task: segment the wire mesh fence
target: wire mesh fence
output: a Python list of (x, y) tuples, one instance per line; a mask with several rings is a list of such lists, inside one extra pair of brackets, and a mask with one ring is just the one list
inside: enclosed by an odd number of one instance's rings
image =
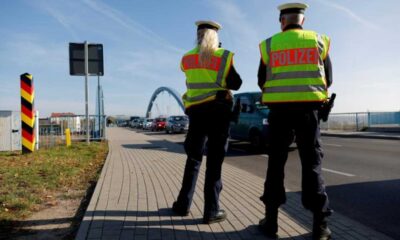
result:
[(52, 147), (58, 145), (65, 144), (65, 131), (68, 127), (70, 129), (71, 137), (71, 141), (82, 141), (86, 140), (86, 135), (88, 131), (92, 141), (105, 139), (105, 120), (106, 116), (90, 115), (89, 118), (89, 129), (86, 129), (86, 117), (83, 115), (74, 115), (70, 116), (51, 117), (44, 119), (40, 119), (39, 126), (39, 140), (40, 148), (45, 148)]
[(377, 127), (400, 127), (400, 111), (398, 112), (367, 112), (345, 113), (331, 113), (327, 122), (321, 122), (321, 129), (326, 130), (356, 131), (362, 131), (368, 128)]

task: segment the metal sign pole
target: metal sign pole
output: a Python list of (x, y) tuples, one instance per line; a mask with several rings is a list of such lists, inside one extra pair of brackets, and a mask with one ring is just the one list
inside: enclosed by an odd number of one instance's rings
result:
[(101, 138), (101, 124), (100, 117), (101, 113), (100, 104), (100, 75), (98, 75), (98, 88), (97, 92), (98, 108), (98, 125), (99, 129), (98, 127), (99, 138)]
[(101, 89), (101, 113), (103, 120), (102, 128), (103, 134), (103, 138), (105, 141), (106, 137), (106, 127), (107, 121), (106, 121), (107, 119), (105, 114), (104, 105), (104, 97), (102, 87)]
[(84, 43), (84, 59), (85, 77), (85, 106), (86, 124), (86, 143), (89, 144), (90, 144), (90, 140), (89, 123), (89, 115), (88, 110), (89, 112), (88, 105), (88, 72), (89, 68), (88, 63), (88, 43), (86, 40)]
[[(89, 74), (101, 76), (104, 74), (103, 57), (103, 44), (90, 44), (86, 41), (83, 43), (69, 43), (69, 53), (70, 57), (69, 61), (70, 67), (70, 75), (77, 76), (85, 75), (85, 107), (86, 127), (81, 128), (86, 128), (86, 141), (89, 145), (91, 136), (94, 137), (96, 130), (97, 125), (96, 123), (97, 119), (95, 114), (91, 123), (90, 119), (88, 101), (89, 98), (88, 81)], [(100, 78), (98, 78), (98, 87), (101, 91)], [(89, 66), (89, 61), (92, 63)]]

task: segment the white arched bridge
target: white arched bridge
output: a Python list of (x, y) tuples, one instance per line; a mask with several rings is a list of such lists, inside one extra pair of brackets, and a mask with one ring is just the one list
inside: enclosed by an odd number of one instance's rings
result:
[(146, 117), (149, 118), (155, 101), (160, 94), (165, 92), (167, 93), (175, 99), (178, 105), (183, 112), (184, 112), (184, 106), (182, 101), (181, 96), (177, 91), (169, 87), (164, 87), (164, 86), (156, 89), (151, 98), (148, 105), (146, 113)]

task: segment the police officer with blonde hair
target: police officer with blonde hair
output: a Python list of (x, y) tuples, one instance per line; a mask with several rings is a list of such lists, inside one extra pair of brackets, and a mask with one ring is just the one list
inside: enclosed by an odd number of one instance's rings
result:
[(288, 149), (294, 133), (302, 165), (302, 202), (304, 207), (314, 213), (312, 239), (330, 239), (331, 233), (327, 225), (327, 218), (332, 212), (329, 208), (328, 198), (321, 174), (321, 164), (323, 153), (320, 142), (319, 120), (318, 111), (329, 96), (327, 90), (332, 82), (332, 73), (329, 52), (330, 39), (326, 36), (309, 30), (303, 30), (302, 26), (304, 22), (304, 12), (308, 5), (300, 3), (287, 3), (279, 6), (280, 14), (279, 18), (282, 32), (276, 34), (260, 43), (261, 58), (258, 76), (258, 84), (262, 91), (262, 102), (270, 108), (269, 120), (269, 136), (270, 148), (267, 175), (264, 187), (264, 192), (261, 198), (265, 205), (267, 215), (260, 222), (260, 227), (269, 237), (276, 237), (278, 229), (278, 209), (286, 200), (284, 184), (284, 167), (288, 157)]
[(208, 224), (222, 221), (226, 219), (226, 212), (219, 207), (219, 195), (222, 189), (221, 172), (226, 149), (229, 127), (232, 116), (232, 96), (230, 90), (238, 90), (242, 82), (233, 65), (233, 53), (225, 49), (219, 47), (218, 32), (222, 26), (214, 21), (197, 21), (197, 39), (195, 48), (186, 53), (183, 57), (181, 63), (181, 69), (185, 73), (187, 90), (183, 97), (185, 112), (189, 117), (189, 129), (184, 145), (187, 157), (182, 184), (177, 200), (173, 205), (172, 209), (177, 215), (188, 216), (205, 147), (207, 143), (207, 158), (204, 191), (204, 205), (203, 222)]

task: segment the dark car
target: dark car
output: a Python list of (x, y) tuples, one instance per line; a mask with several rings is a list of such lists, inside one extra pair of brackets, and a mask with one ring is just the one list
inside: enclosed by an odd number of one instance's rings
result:
[[(234, 95), (234, 102), (240, 97), (241, 110), (238, 123), (231, 123), (230, 130), (230, 138), (235, 140), (246, 141), (250, 142), (252, 149), (256, 150), (260, 150), (264, 146), (268, 145), (269, 139), (268, 133), (269, 131), (269, 125), (268, 120), (269, 110), (267, 106), (261, 104), (261, 99), (262, 95), (261, 92), (248, 92), (246, 93), (240, 93)], [(288, 145), (292, 144), (295, 140), (294, 132), (289, 140)]]
[(188, 130), (189, 121), (187, 116), (181, 115), (177, 115), (179, 116), (171, 116), (167, 118), (165, 129), (166, 133), (180, 133), (184, 132)]
[(131, 116), (129, 122), (128, 121), (128, 126), (133, 128), (135, 127), (137, 123), (140, 118), (139, 116)]
[(269, 109), (265, 106), (261, 105), (261, 92), (249, 92), (247, 93), (243, 93), (235, 94), (234, 97), (235, 101), (240, 97), (241, 107), (241, 111), (238, 123), (232, 123), (230, 130), (230, 138), (232, 139), (244, 141), (249, 141), (252, 147), (258, 149), (265, 145), (267, 137), (268, 131), (268, 120)]
[(152, 131), (160, 131), (165, 129), (166, 119), (167, 118), (155, 118), (152, 123), (151, 130)]

